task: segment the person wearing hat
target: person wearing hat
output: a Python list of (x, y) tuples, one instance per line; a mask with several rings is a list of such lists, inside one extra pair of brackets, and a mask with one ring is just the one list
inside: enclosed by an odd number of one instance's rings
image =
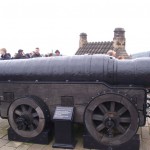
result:
[(22, 49), (19, 49), (17, 54), (15, 55), (14, 59), (25, 59), (26, 57)]
[(58, 50), (55, 51), (55, 56), (61, 56), (60, 51)]
[(1, 60), (7, 60), (11, 59), (11, 56), (9, 52), (8, 54), (6, 48), (1, 48), (3, 49), (0, 49), (1, 56)]

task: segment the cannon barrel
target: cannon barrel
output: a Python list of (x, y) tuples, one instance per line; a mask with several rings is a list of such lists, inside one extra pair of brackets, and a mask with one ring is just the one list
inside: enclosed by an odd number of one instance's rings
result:
[(146, 87), (150, 86), (150, 58), (144, 58), (129, 60), (118, 60), (112, 57), (105, 55), (82, 55), (78, 56), (64, 56), (60, 57), (40, 58), (27, 59), (17, 60), (6, 60), (0, 61), (0, 82), (15, 81), (24, 81), (55, 82), (67, 82), (65, 81), (74, 82), (91, 82), (95, 81), (104, 82), (114, 85), (141, 85)]

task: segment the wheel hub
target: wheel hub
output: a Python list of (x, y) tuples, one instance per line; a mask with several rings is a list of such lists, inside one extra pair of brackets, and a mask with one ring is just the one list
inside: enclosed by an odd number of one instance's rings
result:
[(22, 115), (16, 119), (16, 123), (19, 130), (23, 130), (24, 129), (29, 125), (31, 124), (30, 118), (26, 115)]
[(105, 121), (105, 126), (108, 128), (113, 128), (115, 126), (115, 122), (110, 118), (107, 118), (109, 119)]
[(105, 118), (103, 123), (105, 124), (106, 128), (111, 129), (109, 128), (113, 128), (117, 126), (119, 122), (118, 123), (119, 119), (118, 115), (114, 112), (109, 112), (107, 113), (106, 113), (105, 117), (103, 118)]

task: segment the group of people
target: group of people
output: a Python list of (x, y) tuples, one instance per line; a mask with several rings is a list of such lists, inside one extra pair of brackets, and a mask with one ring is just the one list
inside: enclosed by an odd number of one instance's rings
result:
[[(38, 57), (42, 57), (44, 56), (40, 54), (40, 50), (37, 46), (34, 51), (31, 53), (26, 53), (26, 55), (22, 49), (17, 50), (19, 51), (13, 56), (15, 57), (11, 57), (11, 55), (9, 52), (8, 54), (6, 48), (4, 48), (0, 49), (1, 58), (0, 59), (2, 60), (17, 59), (22, 59), (33, 58)], [(52, 53), (45, 55), (45, 57), (57, 56), (61, 56), (61, 55), (59, 50), (56, 50), (54, 54)]]
[(112, 56), (120, 60), (125, 59), (123, 58), (125, 57), (121, 56), (116, 57), (116, 52), (113, 50), (109, 50), (107, 53), (107, 55)]
[[(15, 57), (11, 57), (11, 54), (6, 52), (8, 51), (4, 48), (0, 49), (1, 58), (0, 58), (1, 60), (16, 59), (22, 59), (31, 58), (40, 57), (44, 57), (40, 54), (40, 50), (37, 46), (34, 51), (31, 53), (26, 53), (26, 55), (22, 49), (17, 50), (19, 51), (13, 56)], [(120, 59), (124, 59), (124, 57), (122, 56), (116, 57), (116, 52), (113, 50), (109, 50), (107, 53), (107, 55), (112, 56), (116, 58), (122, 60)], [(56, 50), (55, 53), (50, 53), (45, 55), (45, 57), (59, 56), (63, 56), (61, 55), (59, 50)]]

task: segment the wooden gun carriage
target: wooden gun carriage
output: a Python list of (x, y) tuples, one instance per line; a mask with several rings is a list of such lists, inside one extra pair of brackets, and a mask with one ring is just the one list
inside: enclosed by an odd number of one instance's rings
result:
[(104, 55), (84, 55), (82, 56), (68, 56), (44, 58), (37, 58), (29, 59), (0, 61), (0, 116), (3, 118), (8, 118), (9, 123), (14, 132), (20, 136), (29, 139), (37, 136), (41, 134), (41, 132), (51, 124), (55, 109), (58, 106), (71, 106), (75, 108), (75, 114), (74, 123), (84, 123), (87, 130), (92, 137), (101, 144), (108, 145), (119, 145), (124, 143), (131, 139), (136, 133), (140, 126), (144, 126), (146, 121), (147, 93), (148, 88), (150, 85), (150, 58), (144, 58), (132, 60), (118, 60), (112, 57)]

